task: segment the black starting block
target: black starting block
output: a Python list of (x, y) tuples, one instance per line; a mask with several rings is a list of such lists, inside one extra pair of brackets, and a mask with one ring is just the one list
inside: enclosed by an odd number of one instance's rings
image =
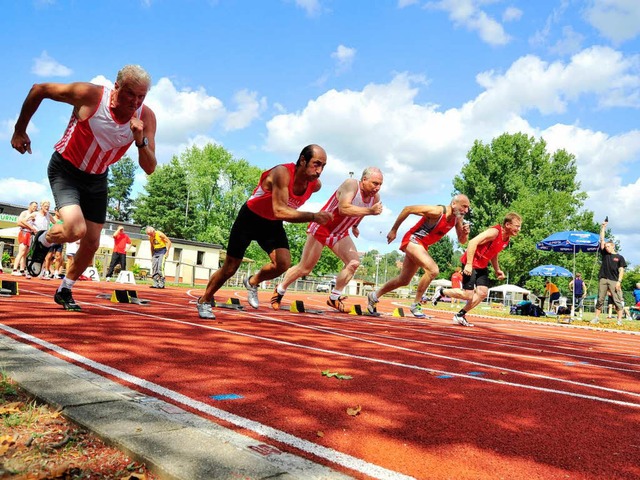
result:
[(3, 280), (0, 283), (0, 295), (6, 296), (15, 295), (19, 295), (18, 283), (17, 281)]
[(240, 300), (237, 298), (229, 298), (225, 303), (221, 303), (215, 302), (215, 300), (212, 301), (212, 306), (216, 308), (224, 308), (238, 310), (243, 310), (244, 308), (245, 307), (240, 304)]
[(306, 308), (302, 300), (296, 300), (288, 306), (281, 306), (279, 310), (284, 310), (293, 313), (300, 313), (321, 314), (325, 312), (322, 310), (314, 309), (310, 309)]
[(361, 305), (357, 304), (353, 304), (355, 305), (352, 305), (351, 309), (348, 313), (351, 315), (369, 316), (378, 317), (382, 316), (381, 314), (377, 312), (373, 313), (370, 313), (366, 310), (363, 311)]

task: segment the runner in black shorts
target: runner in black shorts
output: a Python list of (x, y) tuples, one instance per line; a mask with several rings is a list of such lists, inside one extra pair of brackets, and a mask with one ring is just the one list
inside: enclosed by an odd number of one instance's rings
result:
[(508, 246), (511, 237), (515, 236), (520, 232), (522, 219), (517, 213), (511, 212), (506, 215), (502, 224), (494, 225), (470, 240), (466, 251), (461, 258), (463, 269), (463, 283), (460, 289), (449, 289), (437, 288), (432, 301), (435, 306), (443, 296), (465, 300), (466, 304), (453, 318), (453, 323), (464, 326), (474, 326), (466, 320), (466, 314), (470, 311), (487, 297), (490, 284), (488, 265), (492, 264), (496, 277), (500, 280), (505, 278), (504, 272), (499, 268), (498, 253)]
[(107, 182), (108, 168), (122, 158), (133, 144), (137, 149), (139, 166), (149, 175), (156, 169), (155, 143), (156, 119), (154, 112), (143, 103), (151, 85), (151, 78), (143, 68), (137, 65), (127, 65), (118, 72), (113, 88), (85, 82), (59, 83), (42, 83), (33, 85), (25, 99), (14, 128), (11, 144), (20, 154), (31, 153), (31, 140), (27, 132), (27, 127), (43, 100), (47, 99), (72, 105), (71, 118), (63, 135), (54, 147), (55, 152), (49, 165), (48, 176), (62, 222), (36, 234), (27, 261), (27, 268), (39, 274), (49, 246), (82, 240), (72, 264), (54, 295), (54, 301), (67, 310), (78, 311), (80, 308), (71, 295), (74, 283), (91, 263), (98, 248), (107, 208)]
[(254, 309), (259, 307), (257, 288), (260, 282), (273, 279), (283, 273), (290, 267), (291, 259), (288, 241), (281, 222), (304, 223), (313, 221), (325, 225), (333, 216), (328, 212), (301, 212), (297, 210), (312, 194), (321, 188), (319, 177), (326, 163), (326, 153), (323, 148), (317, 145), (308, 145), (301, 152), (296, 163), (279, 165), (262, 173), (259, 183), (250, 197), (241, 209), (231, 231), (226, 255), (223, 265), (210, 278), (203, 296), (198, 299), (197, 308), (200, 318), (210, 319), (215, 318), (211, 308), (215, 304), (214, 295), (225, 282), (234, 275), (240, 266), (245, 252), (251, 241), (257, 241), (269, 256), (271, 261), (253, 275), (244, 279), (244, 284), (247, 289), (249, 303)]

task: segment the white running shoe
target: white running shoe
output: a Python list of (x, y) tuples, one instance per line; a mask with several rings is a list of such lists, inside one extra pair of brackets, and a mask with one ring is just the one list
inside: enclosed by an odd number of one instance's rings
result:
[(453, 319), (453, 323), (459, 325), (469, 327), (473, 327), (474, 325), (467, 321), (466, 317), (465, 316), (458, 313), (454, 315)]
[(245, 277), (243, 281), (244, 286), (247, 290), (248, 303), (255, 309), (259, 309), (258, 291), (258, 287), (255, 287), (249, 284), (249, 277)]
[(435, 307), (436, 306), (443, 296), (443, 292), (444, 288), (443, 286), (437, 286), (435, 290), (434, 295), (432, 299), (432, 303)]
[(368, 301), (367, 308), (369, 312), (369, 313), (373, 314), (377, 313), (377, 309), (376, 305), (378, 302), (378, 300), (374, 300), (374, 292), (370, 292), (367, 296), (367, 303)]
[(13, 276), (23, 276), (23, 273), (22, 272), (17, 270), (13, 270), (11, 274)]
[(426, 315), (423, 313), (421, 304), (417, 303), (413, 303), (410, 307), (410, 312), (417, 318), (426, 318)]

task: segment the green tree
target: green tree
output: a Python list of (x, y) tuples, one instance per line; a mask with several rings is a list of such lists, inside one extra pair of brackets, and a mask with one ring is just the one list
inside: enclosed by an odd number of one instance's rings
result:
[(138, 166), (130, 157), (126, 156), (110, 167), (108, 175), (108, 201), (107, 214), (110, 219), (121, 221), (129, 221), (131, 217), (131, 209), (133, 202), (131, 195), (132, 186)]
[[(527, 272), (539, 264), (553, 263), (571, 268), (572, 257), (566, 254), (537, 251), (535, 244), (555, 231), (570, 230), (598, 231), (598, 226), (593, 219), (593, 213), (582, 208), (587, 195), (580, 190), (580, 183), (576, 180), (577, 166), (574, 156), (563, 149), (548, 154), (544, 140), (537, 140), (522, 133), (500, 135), (487, 145), (477, 140), (467, 155), (468, 161), (453, 182), (455, 191), (465, 193), (470, 199), (473, 210), (471, 238), (490, 226), (501, 222), (508, 211), (517, 211), (523, 218), (523, 229), (500, 258), (501, 269), (508, 273), (510, 282), (522, 285), (530, 281), (535, 287), (541, 279), (530, 279)], [(588, 267), (589, 259), (583, 258), (578, 262), (583, 270)]]
[[(201, 148), (194, 146), (185, 151), (180, 157), (180, 161), (186, 173), (189, 196), (189, 211), (194, 212), (195, 222), (193, 230), (197, 240), (222, 244), (226, 246), (232, 225), (242, 204), (246, 201), (257, 184), (261, 173), (259, 168), (251, 165), (244, 159), (235, 159), (229, 152), (219, 145), (208, 144)], [(254, 248), (247, 253), (257, 252)]]
[(145, 192), (135, 200), (135, 210), (133, 214), (134, 221), (144, 226), (150, 225), (171, 237), (187, 239), (192, 239), (194, 226), (196, 223), (194, 211), (187, 212), (187, 189), (186, 172), (176, 157), (173, 157), (169, 164), (158, 166), (155, 172), (150, 176), (144, 188)]

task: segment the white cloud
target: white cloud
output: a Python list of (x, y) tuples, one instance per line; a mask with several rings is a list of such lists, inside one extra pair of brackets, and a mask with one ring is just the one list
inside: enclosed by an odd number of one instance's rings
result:
[(578, 52), (581, 48), (585, 37), (581, 34), (577, 32), (570, 26), (565, 26), (562, 30), (562, 37), (549, 49), (551, 53), (562, 55), (569, 55)]
[(312, 16), (318, 15), (321, 12), (322, 8), (319, 0), (295, 0), (295, 4), (300, 8), (306, 11), (307, 15)]
[(503, 11), (502, 20), (505, 22), (507, 22), (519, 20), (522, 17), (523, 11), (515, 7), (509, 6), (511, 7), (506, 8), (504, 12)]
[(343, 45), (339, 45), (335, 52), (331, 53), (331, 57), (337, 61), (337, 71), (342, 72), (350, 68), (355, 58), (356, 53), (356, 49), (354, 48), (347, 47)]
[(228, 113), (224, 123), (227, 131), (242, 129), (247, 127), (265, 111), (267, 107), (267, 100), (263, 97), (259, 99), (257, 92), (253, 92), (246, 90), (241, 90), (235, 94), (234, 101), (238, 107), (236, 111)]
[(40, 182), (30, 181), (13, 177), (7, 177), (5, 178), (0, 178), (0, 192), (2, 192), (2, 201), (6, 203), (10, 203), (18, 205), (27, 205), (32, 201), (39, 201), (46, 198), (53, 199), (47, 180), (45, 178)]
[(161, 78), (157, 84), (150, 89), (145, 102), (156, 113), (158, 129), (157, 133), (158, 141), (169, 143), (178, 143), (193, 135), (206, 133), (216, 121), (223, 120), (226, 115), (225, 109), (221, 101), (215, 97), (208, 95), (204, 88), (178, 90), (169, 78)]
[(418, 0), (398, 0), (398, 8), (404, 8), (411, 5), (417, 4), (420, 1)]
[(621, 43), (636, 37), (640, 32), (640, 3), (636, 0), (590, 0), (590, 4), (585, 13), (586, 20), (599, 31), (602, 35), (616, 43)]
[(510, 37), (504, 30), (501, 24), (478, 7), (483, 3), (482, 0), (439, 0), (426, 3), (427, 7), (448, 12), (450, 18), (456, 26), (462, 26), (472, 31), (477, 31), (481, 39), (485, 42), (491, 45), (505, 45), (510, 41)]
[(67, 67), (59, 63), (54, 59), (50, 57), (46, 51), (43, 51), (40, 57), (34, 59), (34, 63), (32, 67), (31, 72), (38, 76), (45, 77), (68, 77), (74, 72)]
[[(630, 235), (637, 230), (634, 206), (640, 196), (640, 182), (636, 173), (628, 171), (640, 157), (640, 131), (632, 131), (613, 136), (572, 125), (544, 125), (544, 117), (536, 121), (541, 125), (532, 125), (525, 116), (531, 109), (546, 113), (564, 112), (571, 102), (576, 102), (584, 95), (591, 95), (603, 103), (617, 90), (633, 91), (633, 61), (610, 48), (594, 47), (574, 55), (569, 62), (546, 63), (534, 56), (520, 57), (503, 75), (488, 71), (477, 76), (484, 91), (460, 107), (443, 110), (436, 105), (415, 103), (423, 78), (398, 73), (388, 84), (369, 84), (360, 91), (331, 89), (310, 102), (300, 111), (276, 115), (268, 123), (266, 149), (288, 157), (295, 156), (302, 146), (314, 142), (326, 147), (329, 158), (323, 177), (325, 185), (338, 185), (351, 171), (358, 172), (368, 165), (380, 166), (384, 173), (383, 202), (419, 203), (447, 201), (452, 189), (451, 181), (466, 160), (466, 154), (476, 139), (486, 142), (505, 132), (520, 132), (544, 138), (550, 152), (563, 148), (577, 156), (578, 178), (589, 197), (586, 205), (598, 218), (608, 214), (617, 221), (618, 235)], [(371, 230), (372, 238), (363, 232), (362, 244), (381, 241), (379, 232)], [(362, 223), (384, 230), (373, 217)], [(613, 203), (609, 198), (613, 189), (617, 192)]]

